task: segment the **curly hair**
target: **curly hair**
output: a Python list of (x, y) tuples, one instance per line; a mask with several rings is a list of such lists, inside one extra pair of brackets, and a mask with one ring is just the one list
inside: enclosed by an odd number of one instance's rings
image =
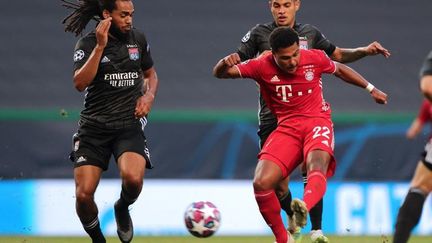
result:
[(107, 10), (111, 13), (116, 7), (116, 0), (79, 0), (76, 2), (65, 0), (60, 0), (64, 3), (61, 5), (69, 9), (73, 9), (73, 12), (63, 19), (62, 24), (65, 24), (64, 32), (70, 32), (75, 33), (76, 36), (80, 35), (87, 25), (92, 19), (98, 22), (104, 18), (102, 14), (103, 10)]

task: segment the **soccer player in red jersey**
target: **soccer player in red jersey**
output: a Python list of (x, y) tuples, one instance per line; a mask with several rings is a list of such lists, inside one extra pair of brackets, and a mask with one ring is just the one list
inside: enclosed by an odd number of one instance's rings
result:
[(293, 241), (285, 228), (280, 214), (281, 206), (275, 193), (278, 183), (288, 176), (304, 160), (306, 164), (308, 182), (303, 195), (303, 200), (295, 199), (291, 205), (294, 212), (294, 219), (297, 225), (303, 228), (306, 224), (307, 213), (324, 195), (326, 188), (326, 179), (334, 174), (336, 163), (333, 153), (334, 144), (330, 105), (323, 99), (322, 84), (322, 73), (333, 74), (346, 82), (366, 89), (378, 104), (387, 104), (387, 95), (375, 87), (359, 74), (345, 65), (332, 61), (322, 50), (304, 50), (299, 48), (299, 38), (297, 32), (288, 27), (278, 27), (271, 34), (269, 40), (272, 51), (265, 53), (258, 57), (241, 63), (239, 55), (234, 53), (220, 60), (214, 68), (213, 73), (218, 78), (250, 78), (255, 80), (260, 87), (260, 92), (273, 114), (277, 117), (278, 123), (276, 130), (272, 132), (259, 153), (253, 184), (255, 196), (261, 214), (274, 233), (277, 243), (284, 243)]
[[(410, 188), (398, 213), (396, 221), (393, 243), (405, 243), (409, 240), (411, 232), (420, 220), (424, 203), (427, 197), (432, 191), (432, 134), (431, 134), (428, 141), (425, 146), (421, 157), (418, 163), (412, 179), (411, 178)], [(426, 99), (422, 103), (419, 113), (412, 123), (406, 134), (408, 139), (413, 139), (421, 132), (424, 125), (432, 122), (432, 50), (425, 60), (420, 71), (420, 89)]]

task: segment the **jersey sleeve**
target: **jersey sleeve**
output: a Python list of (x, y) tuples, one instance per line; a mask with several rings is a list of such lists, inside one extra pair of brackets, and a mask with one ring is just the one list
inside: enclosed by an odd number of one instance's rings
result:
[(432, 50), (428, 55), (424, 61), (420, 71), (420, 77), (422, 77), (426, 75), (432, 75)]
[(417, 117), (420, 121), (420, 122), (424, 124), (425, 123), (431, 120), (431, 103), (427, 100), (425, 99), (422, 104)]
[(257, 81), (260, 79), (260, 75), (259, 70), (260, 70), (259, 65), (260, 67), (260, 58), (254, 58), (256, 59), (251, 59), (243, 62), (235, 66), (238, 68), (238, 69), (242, 78), (248, 78), (253, 79)]
[(141, 69), (145, 71), (146, 70), (154, 66), (152, 65), (154, 64), (152, 59), (150, 50), (150, 46), (147, 41), (145, 35), (142, 33), (137, 31), (136, 37), (138, 42), (140, 46), (141, 52)]
[(257, 25), (246, 33), (241, 40), (241, 42), (237, 50), (237, 52), (239, 55), (241, 60), (244, 61), (254, 58), (257, 54), (258, 52), (256, 40), (255, 35), (254, 33), (256, 28), (259, 25)]
[(91, 40), (93, 39), (86, 37), (84, 37), (79, 39), (75, 46), (73, 58), (74, 64), (74, 71), (78, 70), (79, 69), (85, 64), (92, 52), (96, 44), (95, 40)]
[(336, 70), (336, 66), (334, 62), (334, 61), (331, 60), (324, 51), (320, 50), (315, 50), (317, 55), (318, 55), (321, 69), (322, 69), (322, 73), (329, 73), (331, 74), (335, 72)]
[(314, 33), (314, 37), (312, 47), (314, 49), (319, 49), (325, 51), (326, 54), (330, 56), (331, 55), (332, 55), (336, 48), (336, 46), (322, 34), (320, 30), (314, 26), (311, 25), (310, 27), (312, 28)]

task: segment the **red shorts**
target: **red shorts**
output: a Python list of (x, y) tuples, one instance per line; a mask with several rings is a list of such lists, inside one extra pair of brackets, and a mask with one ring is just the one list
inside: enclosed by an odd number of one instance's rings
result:
[(269, 160), (277, 164), (281, 169), (284, 178), (293, 172), (293, 170), (304, 161), (310, 151), (317, 150), (327, 151), (331, 155), (331, 159), (327, 173), (327, 177), (331, 177), (335, 173), (336, 162), (334, 156), (334, 139), (333, 124), (330, 118), (313, 117), (311, 118), (291, 118), (279, 124), (276, 129), (271, 133), (257, 157), (261, 160)]

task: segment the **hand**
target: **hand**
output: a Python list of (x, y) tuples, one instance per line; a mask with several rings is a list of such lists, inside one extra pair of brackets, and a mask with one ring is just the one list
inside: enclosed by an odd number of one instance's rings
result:
[(99, 46), (104, 48), (107, 44), (108, 40), (108, 32), (110, 28), (111, 24), (112, 17), (109, 17), (100, 21), (96, 28), (96, 35), (97, 43)]
[(387, 104), (387, 94), (386, 94), (380, 90), (376, 88), (375, 88), (371, 91), (370, 95), (371, 93), (371, 95), (374, 99), (376, 103), (381, 104)]
[(240, 63), (241, 63), (241, 61), (240, 56), (236, 53), (234, 53), (229, 55), (224, 58), (223, 57), (223, 61), (227, 66), (231, 67), (236, 65)]
[(144, 95), (138, 98), (135, 109), (135, 113), (134, 114), (136, 118), (141, 118), (145, 116), (150, 112), (152, 105), (154, 101), (154, 95), (150, 93), (145, 93)]
[(366, 47), (365, 51), (367, 55), (376, 55), (380, 54), (387, 58), (391, 55), (389, 51), (382, 46), (379, 42), (375, 41), (374, 41)]

